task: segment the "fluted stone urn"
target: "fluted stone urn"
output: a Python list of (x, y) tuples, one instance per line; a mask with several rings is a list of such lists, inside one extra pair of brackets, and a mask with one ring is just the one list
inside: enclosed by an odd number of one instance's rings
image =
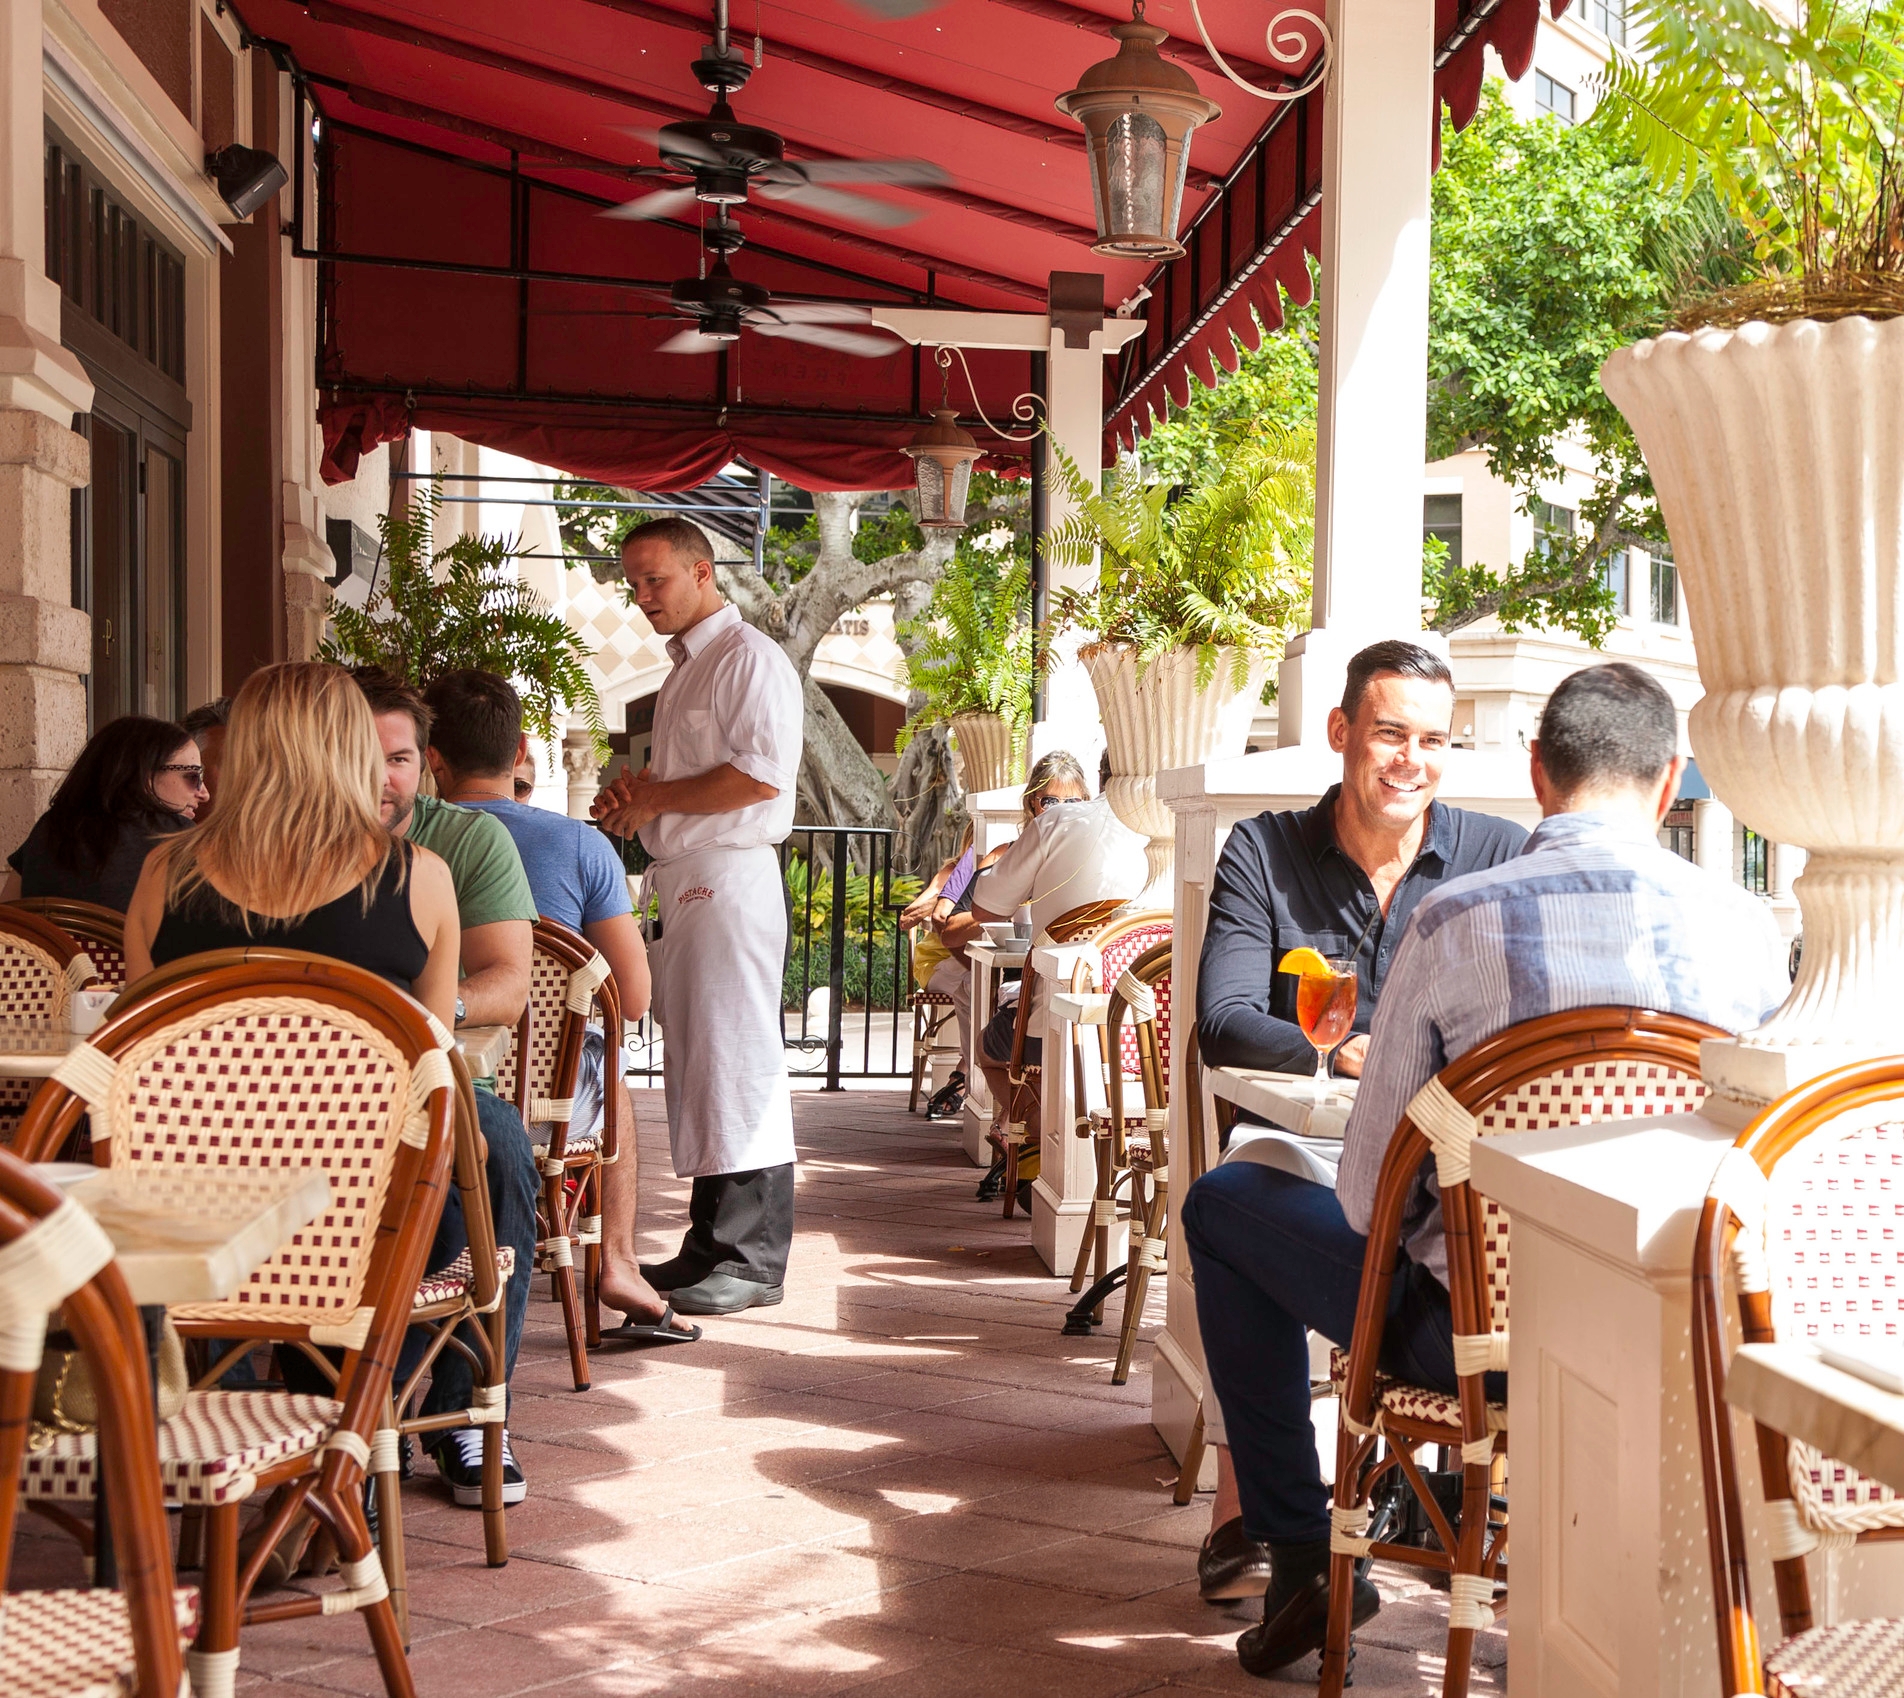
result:
[(1904, 1046), (1904, 541), (1904, 321), (1852, 318), (1669, 334), (1614, 353), (1602, 370), (1603, 386), (1631, 423), (1652, 471), (1689, 609), (1705, 696), (1692, 710), (1689, 734), (1703, 774), (1734, 814), (1763, 836), (1810, 851), (1795, 888), (1805, 928), (1801, 968), (1788, 1000), (1759, 1028), (1744, 1036), (1721, 1068), (1737, 1096), (1769, 1098), (1837, 1064)]
[(960, 763), (961, 784), (967, 795), (1005, 787), (1023, 781), (1022, 751), (1015, 748), (1009, 723), (997, 713), (965, 712), (947, 717)]
[(1080, 649), (1097, 697), (1112, 773), (1105, 793), (1113, 810), (1125, 824), (1146, 837), (1148, 884), (1139, 900), (1142, 907), (1172, 907), (1176, 816), (1157, 798), (1157, 773), (1242, 754), (1271, 663), (1264, 655), (1247, 656), (1240, 687), (1236, 681), (1237, 649), (1218, 648), (1214, 670), (1199, 690), (1197, 650), (1188, 648), (1167, 651), (1139, 672), (1135, 650), (1126, 644), (1097, 644)]

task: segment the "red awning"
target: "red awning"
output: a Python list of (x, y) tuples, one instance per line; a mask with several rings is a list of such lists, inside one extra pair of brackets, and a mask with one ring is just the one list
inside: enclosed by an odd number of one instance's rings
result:
[[(248, 0), (249, 27), (282, 48), (321, 117), (318, 206), (301, 209), (300, 241), (320, 257), (320, 383), (329, 477), (349, 477), (359, 453), (415, 423), (588, 475), (656, 490), (690, 487), (738, 456), (810, 487), (898, 487), (911, 479), (898, 449), (938, 393), (939, 375), (922, 349), (870, 360), (748, 333), (721, 355), (658, 352), (684, 324), (653, 291), (697, 270), (701, 243), (692, 223), (604, 220), (602, 209), (656, 189), (654, 146), (632, 132), (708, 110), (689, 64), (708, 35), (712, 6), (693, 0), (374, 0)], [(785, 135), (789, 158), (924, 158), (950, 172), (947, 185), (867, 191), (918, 216), (900, 228), (872, 228), (756, 195), (738, 215), (748, 240), (733, 269), (784, 299), (1041, 311), (1051, 271), (1103, 271), (1112, 305), (1148, 284), (1147, 332), (1106, 367), (1106, 420), (1125, 439), (1238, 333), (1253, 340), (1252, 309), (1274, 324), (1277, 281), (1303, 294), (1318, 227), (1323, 96), (1267, 108), (1217, 75), (1184, 3), (1152, 0), (1149, 16), (1176, 37), (1164, 48), (1224, 110), (1194, 137), (1185, 258), (1161, 269), (1093, 256), (1091, 199), (1081, 133), (1051, 102), (1112, 49), (1107, 28), (1129, 13), (1113, 0), (956, 0), (903, 20), (879, 20), (839, 0), (804, 6), (734, 0), (734, 39), (763, 63), (732, 101), (741, 120)], [(1473, 113), (1489, 42), (1517, 75), (1530, 60), (1541, 0), (1437, 0), (1438, 92), (1460, 122)], [(1243, 74), (1266, 83), (1261, 0), (1206, 0), (1210, 35)], [(972, 353), (978, 405), (997, 422), (1036, 380), (1029, 354)], [(957, 368), (950, 397), (984, 445), (1009, 460), (1025, 450), (986, 431)]]

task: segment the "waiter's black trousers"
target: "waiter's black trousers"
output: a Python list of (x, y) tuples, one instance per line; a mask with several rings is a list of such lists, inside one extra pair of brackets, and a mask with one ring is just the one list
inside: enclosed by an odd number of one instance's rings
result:
[(786, 1163), (764, 1169), (695, 1178), (692, 1182), (689, 1227), (677, 1260), (692, 1272), (684, 1285), (716, 1272), (774, 1286), (783, 1283), (793, 1232), (795, 1191), (794, 1164)]

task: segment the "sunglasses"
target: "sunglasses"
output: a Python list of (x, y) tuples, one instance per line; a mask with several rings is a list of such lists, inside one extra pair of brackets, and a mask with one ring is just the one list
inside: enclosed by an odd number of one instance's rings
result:
[(158, 770), (162, 772), (175, 772), (186, 776), (189, 784), (193, 789), (206, 789), (203, 776), (204, 770), (202, 765), (174, 763), (161, 766)]
[(514, 799), (519, 803), (528, 801), (534, 794), (534, 786), (526, 781), (518, 780), (514, 782)]

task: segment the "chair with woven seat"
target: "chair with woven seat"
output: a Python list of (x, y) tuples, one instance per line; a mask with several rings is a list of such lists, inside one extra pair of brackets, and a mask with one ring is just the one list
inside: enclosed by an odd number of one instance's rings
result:
[[(21, 1126), (20, 1150), (28, 1159), (59, 1147), (83, 1113), (91, 1117), (95, 1162), (151, 1183), (191, 1183), (208, 1169), (291, 1170), (320, 1166), (331, 1182), (331, 1206), (253, 1273), (228, 1301), (174, 1306), (171, 1317), (185, 1337), (267, 1339), (293, 1348), (342, 1350), (335, 1399), (286, 1394), (194, 1391), (157, 1441), (169, 1496), (205, 1507), (204, 1623), (188, 1662), (199, 1698), (222, 1698), (234, 1687), (241, 1624), (353, 1612), (363, 1614), (387, 1691), (397, 1698), (413, 1693), (400, 1625), (364, 1514), (364, 1484), (379, 1429), (389, 1428), (391, 1379), (450, 1178), (457, 1095), (447, 1036), (420, 1006), (371, 973), (316, 957), (292, 964), (257, 962), (187, 973), (160, 988), (144, 987), (42, 1085)], [(306, 1511), (336, 1543), (343, 1591), (250, 1598), (267, 1554)], [(257, 1492), (274, 1492), (257, 1555), (240, 1568), (239, 1507)], [(78, 1478), (84, 1457), (64, 1459)]]
[[(947, 1024), (955, 1018), (953, 998), (945, 993), (916, 986), (910, 993), (909, 1002), (914, 1022), (911, 1072), (907, 1113), (916, 1113), (928, 1062), (938, 1045), (937, 1040)], [(961, 1068), (966, 1059), (961, 1056)]]
[(124, 915), (117, 910), (76, 899), (43, 897), (17, 899), (7, 906), (51, 921), (76, 941), (91, 960), (99, 987), (118, 989), (125, 984)]
[[(72, 992), (95, 983), (95, 965), (80, 943), (50, 919), (24, 910), (19, 904), (0, 905), (0, 1025), (60, 1027), (69, 1023)], [(13, 1143), (22, 1116), (37, 1087), (36, 1079), (0, 1077), (0, 1145)]]
[[(603, 1168), (619, 1158), (620, 1117), (619, 1064), (622, 1029), (619, 994), (606, 959), (579, 932), (544, 917), (535, 926), (529, 997), (509, 1052), (498, 1070), (497, 1091), (515, 1103), (528, 1129), (542, 1178), (538, 1271), (547, 1271), (562, 1310), (575, 1390), (586, 1390), (591, 1382), (586, 1350), (600, 1344), (600, 1188)], [(598, 1011), (604, 1030), (603, 1125), (598, 1129), (573, 1129), (569, 1126), (582, 1062), (585, 1030)], [(578, 1291), (574, 1270), (574, 1246), (583, 1247), (583, 1277)]]
[[(1083, 1291), (1088, 1269), (1095, 1283), (1066, 1316), (1065, 1334), (1082, 1337), (1102, 1323), (1104, 1299), (1129, 1277), (1129, 1258), (1109, 1267), (1109, 1240), (1118, 1225), (1136, 1222), (1139, 1242), (1144, 1209), (1131, 1202), (1120, 1212), (1118, 1194), (1131, 1188), (1131, 1151), (1146, 1150), (1152, 1109), (1162, 1107), (1164, 1088), (1154, 1043), (1155, 998), (1148, 983), (1130, 977), (1140, 958), (1153, 978), (1160, 969), (1167, 985), (1172, 920), (1167, 913), (1146, 913), (1110, 922), (1095, 939), (1098, 957), (1078, 963), (1069, 989), (1083, 998), (1087, 1018), (1071, 1027), (1075, 1133), (1093, 1144), (1094, 1188), (1090, 1223), (1080, 1240), (1070, 1282), (1072, 1292)], [(1138, 1086), (1138, 1103), (1126, 1113), (1130, 1085)], [(1132, 1017), (1134, 1006), (1145, 1011), (1141, 1021)]]
[[(370, 1471), (377, 1484), (382, 1546), (390, 1592), (408, 1641), (407, 1583), (400, 1488), (400, 1437), (416, 1437), (466, 1424), (484, 1427), (483, 1502), (486, 1562), (503, 1567), (508, 1556), (499, 1425), (508, 1400), (503, 1312), (504, 1288), (514, 1268), (515, 1250), (496, 1245), (481, 1133), (466, 1066), (453, 1049), (449, 1056), (460, 1105), (454, 1124), (453, 1180), (460, 1196), (469, 1248), (444, 1268), (422, 1275), (412, 1299), (411, 1325), (429, 1327), (430, 1339), (420, 1358), (393, 1392), (390, 1417), (373, 1439)], [(123, 992), (110, 1011), (114, 1015), (138, 1001), (212, 970), (244, 970), (233, 985), (278, 983), (308, 967), (365, 975), (328, 957), (266, 944), (214, 950), (162, 965)], [(36, 1505), (91, 1496), (90, 1466), (80, 1441), (61, 1439), (29, 1461), (29, 1491)], [(434, 1363), (448, 1349), (469, 1359), (475, 1384), (474, 1406), (433, 1416), (414, 1412)], [(251, 1336), (216, 1339), (213, 1358), (194, 1383), (208, 1413), (223, 1408), (206, 1435), (214, 1445), (257, 1427), (256, 1419), (233, 1426), (234, 1414), (210, 1400), (227, 1371), (259, 1341)], [(290, 1399), (271, 1408), (270, 1424), (281, 1435), (323, 1420), (328, 1400), (301, 1394), (275, 1394)], [(197, 1547), (193, 1514), (213, 1499), (167, 1472), (168, 1503), (187, 1509), (191, 1536), (181, 1535), (181, 1560)], [(312, 1351), (318, 1371), (335, 1382), (338, 1369), (329, 1357)], [(174, 1436), (161, 1429), (161, 1453), (169, 1459)], [(201, 1442), (181, 1432), (175, 1442), (197, 1446)]]
[[(176, 1698), (183, 1691), (184, 1651), (198, 1629), (198, 1594), (174, 1587), (170, 1546), (154, 1457), (154, 1417), (143, 1327), (105, 1235), (79, 1205), (60, 1196), (10, 1153), (0, 1150), (0, 1594), (0, 1665), (8, 1698), (75, 1698), (79, 1694), (123, 1695), (127, 1698)], [(100, 1407), (96, 1434), (109, 1484), (117, 1588), (6, 1591), (37, 1374), (52, 1308), (87, 1365)]]
[[(1582, 1008), (1526, 1021), (1497, 1034), (1452, 1062), (1416, 1094), (1388, 1144), (1377, 1185), (1351, 1346), (1331, 1356), (1331, 1380), (1340, 1398), (1336, 1477), (1331, 1514), (1329, 1619), (1319, 1687), (1325, 1698), (1339, 1698), (1346, 1683), (1351, 1643), (1352, 1578), (1358, 1562), (1373, 1557), (1450, 1575), (1451, 1601), (1443, 1698), (1465, 1698), (1475, 1631), (1492, 1623), (1507, 1544), (1507, 1519), (1493, 1507), (1497, 1459), (1505, 1455), (1508, 1406), (1486, 1397), (1485, 1375), (1507, 1370), (1509, 1271), (1507, 1216), (1468, 1184), (1469, 1151), (1475, 1138), (1618, 1118), (1692, 1111), (1700, 1105), (1699, 1043), (1724, 1034), (1697, 1021), (1642, 1009)], [(1457, 1393), (1395, 1381), (1379, 1368), (1390, 1289), (1404, 1235), (1404, 1216), (1424, 1163), (1433, 1156), (1446, 1242)], [(1461, 1457), (1462, 1499), (1457, 1526), (1421, 1473), (1414, 1453), (1423, 1445), (1443, 1446)], [(1374, 1496), (1392, 1504), (1411, 1491), (1440, 1547), (1433, 1550), (1384, 1538), (1386, 1517), (1371, 1519)]]
[(1888, 1339), (1904, 1315), (1904, 1294), (1898, 1290), (1898, 1239), (1904, 1231), (1904, 1059), (1891, 1057), (1830, 1071), (1787, 1095), (1755, 1118), (1724, 1155), (1707, 1194), (1695, 1243), (1692, 1277), (1693, 1365), (1723, 1693), (1793, 1698), (1854, 1698), (1904, 1689), (1904, 1616), (1815, 1625), (1806, 1555), (1904, 1535), (1904, 1500), (1878, 1482), (1761, 1422), (1755, 1423), (1757, 1456), (1783, 1639), (1768, 1650), (1761, 1643), (1751, 1594), (1745, 1512), (1732, 1417), (1724, 1396), (1730, 1356), (1727, 1294), (1732, 1292), (1741, 1344), (1773, 1344), (1841, 1331)]
[[(1027, 1065), (1025, 1059), (1035, 976), (1028, 959), (1020, 980), (1007, 1073), (1006, 1129), (1000, 1138), (1003, 1162), (1003, 1217), (1009, 1219), (1016, 1204), (1020, 1155), (1027, 1136), (1026, 1104), (1036, 1101), (1042, 1078), (1042, 1063)], [(1072, 943), (1097, 931), (1129, 905), (1127, 898), (1105, 898), (1079, 905), (1054, 918), (1035, 942), (1039, 945)]]

